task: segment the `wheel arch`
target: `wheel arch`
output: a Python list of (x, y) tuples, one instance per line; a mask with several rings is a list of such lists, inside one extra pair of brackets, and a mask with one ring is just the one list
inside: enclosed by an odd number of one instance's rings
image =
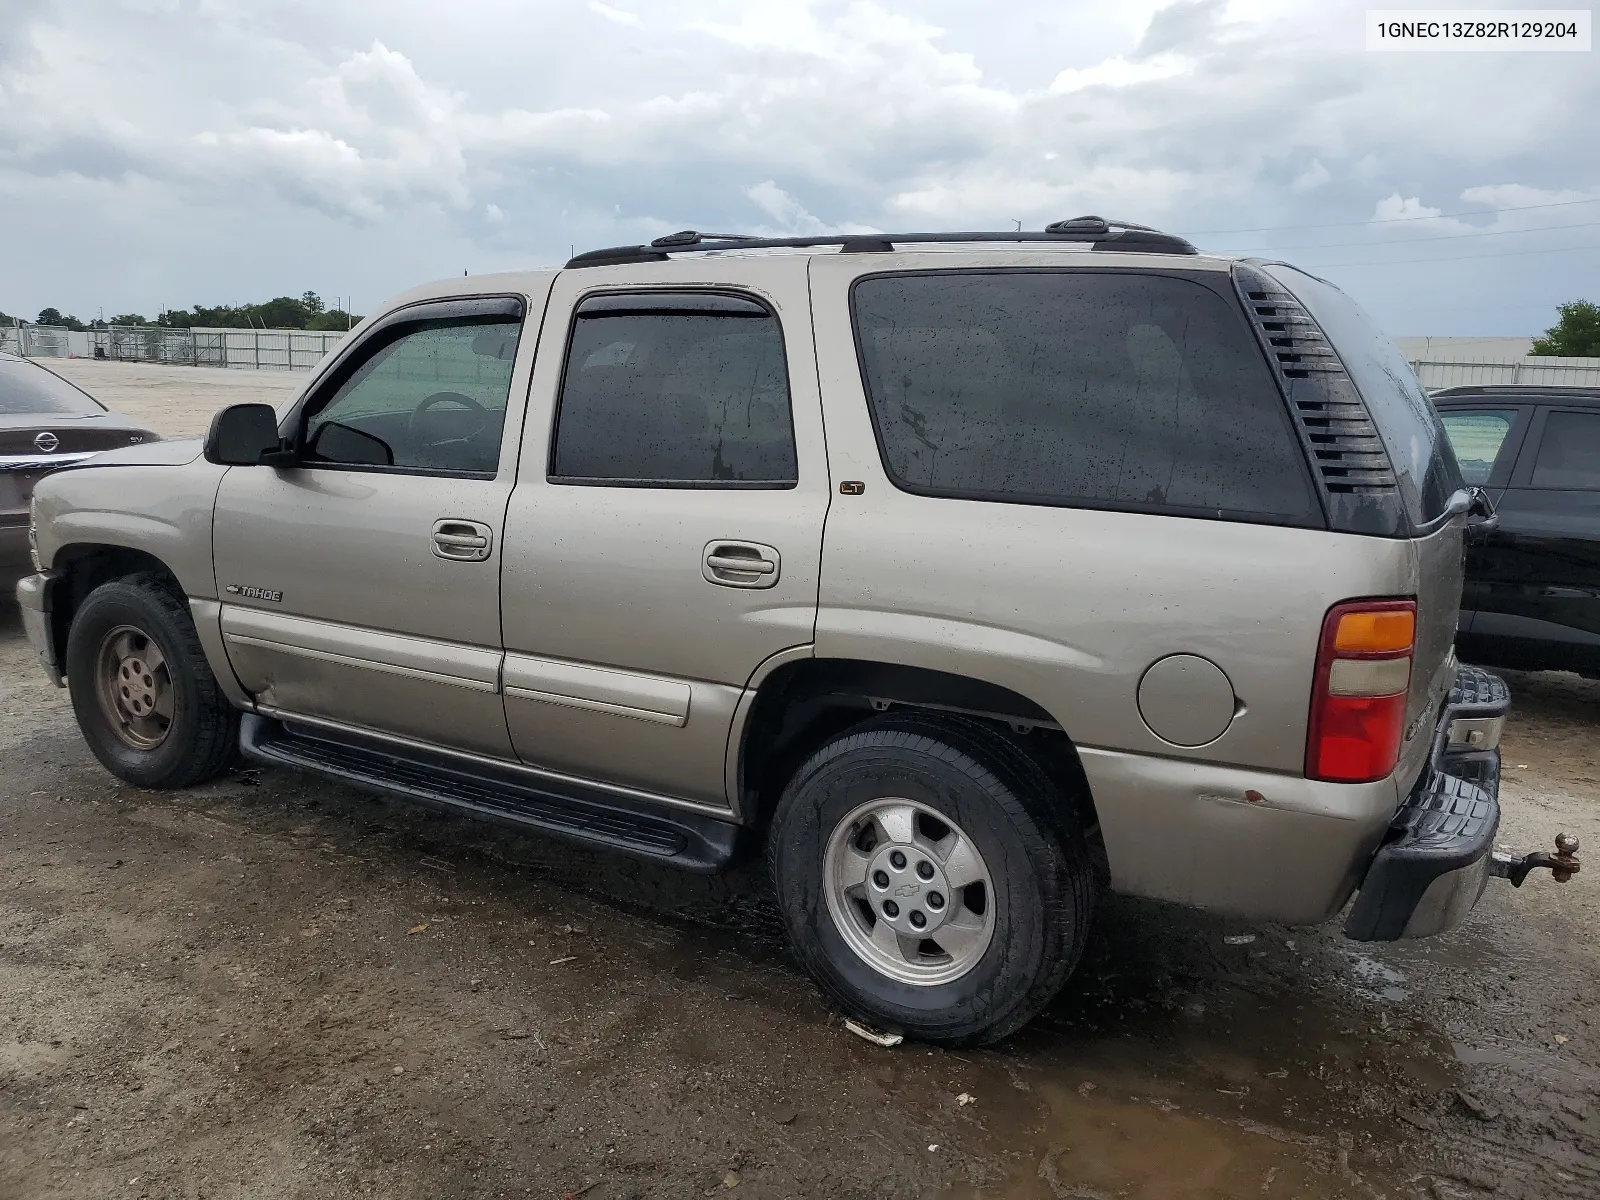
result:
[(818, 747), (847, 729), (884, 712), (902, 708), (936, 717), (946, 714), (982, 721), (1012, 740), (1019, 749), (1033, 757), (1075, 803), (1074, 823), (1098, 846), (1098, 818), (1086, 774), (1072, 738), (1043, 706), (1016, 691), (987, 681), (923, 667), (867, 660), (789, 655), (767, 663), (752, 684), (730, 737), (729, 786), (745, 824), (764, 831), (787, 780)]
[(177, 596), (184, 597), (184, 591), (175, 572), (161, 559), (145, 550), (116, 544), (81, 542), (61, 546), (53, 555), (50, 565), (53, 581), (49, 598), (49, 630), (57, 662), (65, 662), (67, 638), (76, 612), (88, 595), (104, 583), (131, 575), (149, 573), (163, 578)]

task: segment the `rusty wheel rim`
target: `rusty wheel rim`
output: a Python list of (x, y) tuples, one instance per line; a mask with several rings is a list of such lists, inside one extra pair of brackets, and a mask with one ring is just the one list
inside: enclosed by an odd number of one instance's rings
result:
[(100, 708), (117, 738), (132, 750), (151, 751), (163, 745), (172, 725), (175, 700), (170, 668), (160, 647), (148, 634), (133, 625), (121, 625), (106, 633), (96, 655), (96, 691)]

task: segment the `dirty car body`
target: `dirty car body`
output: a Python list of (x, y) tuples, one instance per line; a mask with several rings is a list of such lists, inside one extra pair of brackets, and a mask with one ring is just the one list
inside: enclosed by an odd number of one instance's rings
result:
[[(1205, 256), (1178, 239), (1090, 218), (1034, 233), (760, 241), (676, 238), (577, 257), (566, 269), (444, 281), (399, 297), (356, 331), (290, 407), (225, 409), (206, 441), (128, 451), (53, 478), (36, 493), (39, 572), (20, 588), (28, 629), (51, 676), (68, 679), (90, 743), (113, 770), (166, 786), (226, 763), (213, 729), (187, 759), (171, 748), (186, 693), (223, 705), (246, 755), (426, 803), (705, 871), (763, 842), (799, 959), (847, 1012), (939, 1042), (989, 1041), (1024, 1023), (1068, 977), (1101, 887), (1257, 919), (1309, 924), (1333, 918), (1360, 889), (1346, 932), (1364, 939), (1439, 934), (1464, 920), (1489, 878), (1535, 865), (1493, 857), (1505, 684), (1454, 659), (1465, 528), (1490, 512), (1464, 485), (1435, 411), (1393, 347), (1337, 288), (1288, 266)], [(133, 588), (163, 592), (192, 624), (196, 682), (171, 667), (178, 617), (152, 615), (146, 641)]]

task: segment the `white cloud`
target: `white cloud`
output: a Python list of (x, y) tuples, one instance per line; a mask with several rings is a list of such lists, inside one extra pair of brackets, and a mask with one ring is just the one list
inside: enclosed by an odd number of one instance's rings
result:
[(808, 211), (792, 196), (770, 179), (746, 189), (746, 194), (754, 204), (775, 221), (784, 235), (802, 236), (831, 233), (835, 231)]
[(1068, 94), (1092, 87), (1122, 88), (1171, 78), (1184, 73), (1191, 66), (1188, 61), (1176, 55), (1162, 54), (1146, 60), (1130, 61), (1119, 55), (1085, 68), (1069, 68), (1059, 72), (1048, 90), (1056, 94)]
[(642, 23), (641, 18), (635, 13), (618, 9), (595, 0), (590, 0), (587, 8), (592, 12), (611, 22), (621, 25), (632, 27), (639, 27)]
[(1319, 159), (1314, 158), (1306, 168), (1296, 175), (1291, 184), (1291, 188), (1298, 192), (1310, 191), (1320, 187), (1329, 182), (1334, 177)]
[[(472, 244), (497, 261), (559, 261), (572, 245), (630, 241), (686, 226), (802, 233), (886, 227), (1003, 228), (1092, 212), (1181, 229), (1303, 225), (1515, 205), (1526, 195), (1593, 196), (1600, 190), (1600, 165), (1575, 151), (1600, 100), (1600, 76), (1566, 56), (1369, 56), (1338, 30), (1359, 28), (1360, 6), (1293, 0), (1189, 0), (1103, 12), (1025, 0), (1004, 30), (1050, 19), (1060, 44), (1027, 46), (1029, 70), (1014, 66), (989, 12), (899, 0), (663, 0), (649, 8), (650, 46), (639, 45), (637, 12), (596, 1), (462, 6), (441, 23), (436, 10), (364, 0), (336, 6), (285, 0), (269, 9), (232, 0), (132, 14), (106, 0), (34, 9), (0, 50), (0, 223), (29, 226), (43, 209), (101, 227), (151, 228), (181, 213), (197, 228), (271, 220), (349, 246), (351, 230), (406, 246), (450, 232), (449, 270)], [(1581, 207), (1486, 222), (1412, 221), (1323, 236), (1325, 242), (1385, 242), (1452, 230), (1542, 228), (1576, 219)], [(106, 275), (105, 260), (48, 264), (8, 263), (8, 276), (34, 290)], [(229, 243), (229, 268), (270, 276), (288, 269), (286, 234), (267, 233), (272, 255)], [(1407, 277), (1384, 293), (1411, 307), (1459, 302), (1462, 287)], [(197, 252), (193, 264), (141, 258), (139, 270), (199, 279), (219, 258)], [(404, 284), (397, 256), (370, 267), (386, 286)], [(1069, 31), (1098, 22), (1094, 43)], [(1542, 259), (1507, 264), (1525, 277)], [(1503, 303), (1486, 283), (1484, 305)]]
[(1376, 221), (1412, 220), (1437, 217), (1443, 212), (1442, 208), (1426, 206), (1418, 197), (1402, 197), (1397, 192), (1378, 201), (1373, 209), (1371, 220)]

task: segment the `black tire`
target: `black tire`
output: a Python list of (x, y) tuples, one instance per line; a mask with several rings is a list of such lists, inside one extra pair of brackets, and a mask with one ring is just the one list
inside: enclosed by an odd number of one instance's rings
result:
[[(883, 1029), (943, 1045), (984, 1044), (999, 1040), (1025, 1025), (1055, 997), (1083, 954), (1098, 890), (1095, 868), (1071, 801), (1032, 758), (1009, 738), (974, 720), (908, 715), (876, 719), (825, 744), (800, 767), (783, 792), (768, 835), (768, 859), (772, 880), (794, 952), (810, 975), (845, 1011)], [(962, 976), (945, 983), (905, 983), (879, 971), (851, 947), (836, 923), (824, 895), (826, 850), (833, 829), (860, 804), (884, 796), (903, 797), (945, 815), (974, 841), (994, 880), (994, 933), (981, 958)]]
[[(65, 662), (70, 694), (78, 723), (92, 752), (111, 773), (132, 784), (151, 789), (177, 789), (200, 783), (226, 772), (238, 753), (240, 715), (221, 693), (203, 651), (186, 603), (168, 580), (154, 573), (142, 573), (105, 583), (91, 592), (74, 615), (68, 637)], [(129, 744), (116, 729), (97, 692), (97, 671), (103, 644), (114, 631), (126, 627), (137, 629), (155, 643), (165, 661), (172, 701), (170, 723), (160, 744), (145, 750)]]

